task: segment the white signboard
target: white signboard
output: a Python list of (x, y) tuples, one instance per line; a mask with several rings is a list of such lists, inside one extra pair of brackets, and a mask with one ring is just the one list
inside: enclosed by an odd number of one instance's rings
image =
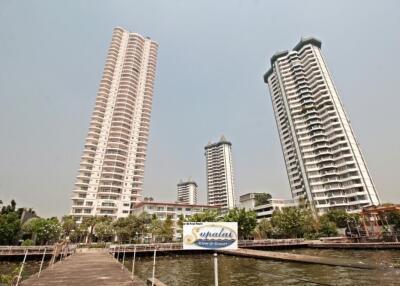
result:
[(238, 229), (237, 222), (185, 222), (183, 225), (183, 250), (198, 250), (231, 249), (237, 249), (238, 237)]

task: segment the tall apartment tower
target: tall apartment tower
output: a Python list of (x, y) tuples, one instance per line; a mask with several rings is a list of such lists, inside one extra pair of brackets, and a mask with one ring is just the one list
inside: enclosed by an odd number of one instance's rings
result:
[(322, 214), (331, 209), (339, 208), (351, 212), (355, 212), (366, 206), (379, 204), (379, 198), (351, 126), (321, 52), (321, 42), (314, 38), (307, 38), (300, 41), (292, 51), (279, 52), (271, 57), (271, 67), (264, 76), (264, 81), (268, 84), (289, 180), (293, 199), (304, 198), (316, 214)]
[(91, 119), (89, 130), (86, 140), (77, 178), (73, 192), (71, 213), (79, 223), (84, 216), (102, 215), (114, 218), (128, 216), (133, 205), (140, 200), (142, 189), (152, 103), (153, 89), (156, 67), (157, 51), (158, 47), (157, 43), (136, 33), (132, 33), (122, 28), (115, 28), (112, 37), (100, 85)]
[(189, 181), (182, 182), (182, 181), (177, 184), (177, 201), (179, 202), (193, 204), (197, 204), (197, 183), (191, 180), (187, 180)]
[(209, 143), (205, 148), (207, 176), (207, 196), (208, 204), (214, 206), (218, 205), (224, 210), (230, 209), (235, 207), (234, 181), (234, 177), (232, 161), (232, 155), (231, 146), (233, 145), (222, 136), (219, 142), (215, 143)]

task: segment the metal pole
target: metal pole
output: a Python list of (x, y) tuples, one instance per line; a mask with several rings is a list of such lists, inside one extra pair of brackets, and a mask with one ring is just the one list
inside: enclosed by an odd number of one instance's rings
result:
[(155, 273), (156, 261), (156, 248), (155, 246), (154, 251), (153, 264), (152, 279), (152, 284), (150, 285), (154, 286)]
[(40, 266), (40, 268), (38, 274), (38, 279), (40, 276), (43, 265), (45, 257), (46, 252), (46, 248), (45, 247), (44, 251)]
[(122, 270), (124, 268), (125, 254), (126, 249), (124, 246), (123, 255), (123, 256), (121, 268)]
[(24, 257), (19, 273), (17, 281), (15, 285), (16, 286), (18, 286), (21, 278), (22, 273), (26, 259), (28, 252), (28, 248), (25, 253)]
[(132, 263), (132, 281), (134, 277), (135, 264), (136, 252), (136, 245), (134, 248), (134, 251)]
[(218, 286), (218, 262), (217, 253), (214, 253), (214, 282), (215, 280), (214, 285), (217, 286)]

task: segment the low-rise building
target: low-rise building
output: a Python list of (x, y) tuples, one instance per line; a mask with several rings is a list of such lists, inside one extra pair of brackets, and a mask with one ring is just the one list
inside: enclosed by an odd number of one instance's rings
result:
[(275, 210), (282, 210), (283, 208), (296, 207), (298, 206), (298, 202), (296, 200), (292, 199), (270, 199), (270, 203), (255, 206), (253, 210), (256, 212), (258, 221), (259, 220), (266, 218), (264, 219), (269, 219), (273, 216), (272, 215)]
[(253, 210), (256, 214), (258, 220), (265, 219), (263, 218), (270, 219), (274, 211), (289, 207), (298, 207), (298, 201), (293, 199), (280, 199), (270, 198), (267, 203), (261, 203), (257, 200), (258, 195), (262, 195), (266, 193), (247, 193), (247, 194), (240, 196), (240, 207), (245, 209), (249, 211), (249, 210)]
[(188, 218), (194, 214), (204, 212), (208, 210), (218, 210), (221, 208), (218, 206), (214, 206), (198, 204), (180, 203), (161, 202), (151, 201), (144, 201), (135, 205), (133, 213), (138, 215), (144, 212), (152, 216), (156, 215), (157, 218), (161, 220), (166, 220), (169, 216), (173, 222), (174, 234), (174, 240), (181, 239), (181, 231), (177, 228), (177, 224), (181, 215), (184, 218)]

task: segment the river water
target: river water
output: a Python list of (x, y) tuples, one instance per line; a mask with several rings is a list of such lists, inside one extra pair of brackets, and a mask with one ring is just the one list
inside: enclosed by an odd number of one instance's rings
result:
[[(320, 256), (335, 257), (341, 258), (355, 262), (363, 262), (374, 263), (387, 266), (388, 270), (367, 270), (328, 266), (312, 264), (294, 263), (219, 255), (218, 259), (219, 273), (219, 286), (235, 285), (239, 286), (266, 285), (270, 286), (279, 285), (360, 285), (364, 286), (375, 285), (400, 285), (400, 270), (392, 267), (400, 267), (400, 250), (378, 250), (374, 251), (356, 250), (330, 250), (301, 248), (303, 249), (283, 250), (287, 252)], [(193, 255), (180, 255), (157, 256), (156, 269), (156, 277), (169, 286), (184, 285), (198, 286), (207, 285), (213, 285), (214, 281), (213, 270), (213, 254)], [(135, 274), (144, 280), (152, 276), (152, 257), (138, 257), (135, 266)], [(38, 271), (41, 260), (28, 260), (24, 273), (24, 278)], [(20, 264), (16, 261), (0, 261), (0, 273), (7, 273)], [(126, 256), (125, 266), (130, 270), (132, 265), (131, 257)]]

